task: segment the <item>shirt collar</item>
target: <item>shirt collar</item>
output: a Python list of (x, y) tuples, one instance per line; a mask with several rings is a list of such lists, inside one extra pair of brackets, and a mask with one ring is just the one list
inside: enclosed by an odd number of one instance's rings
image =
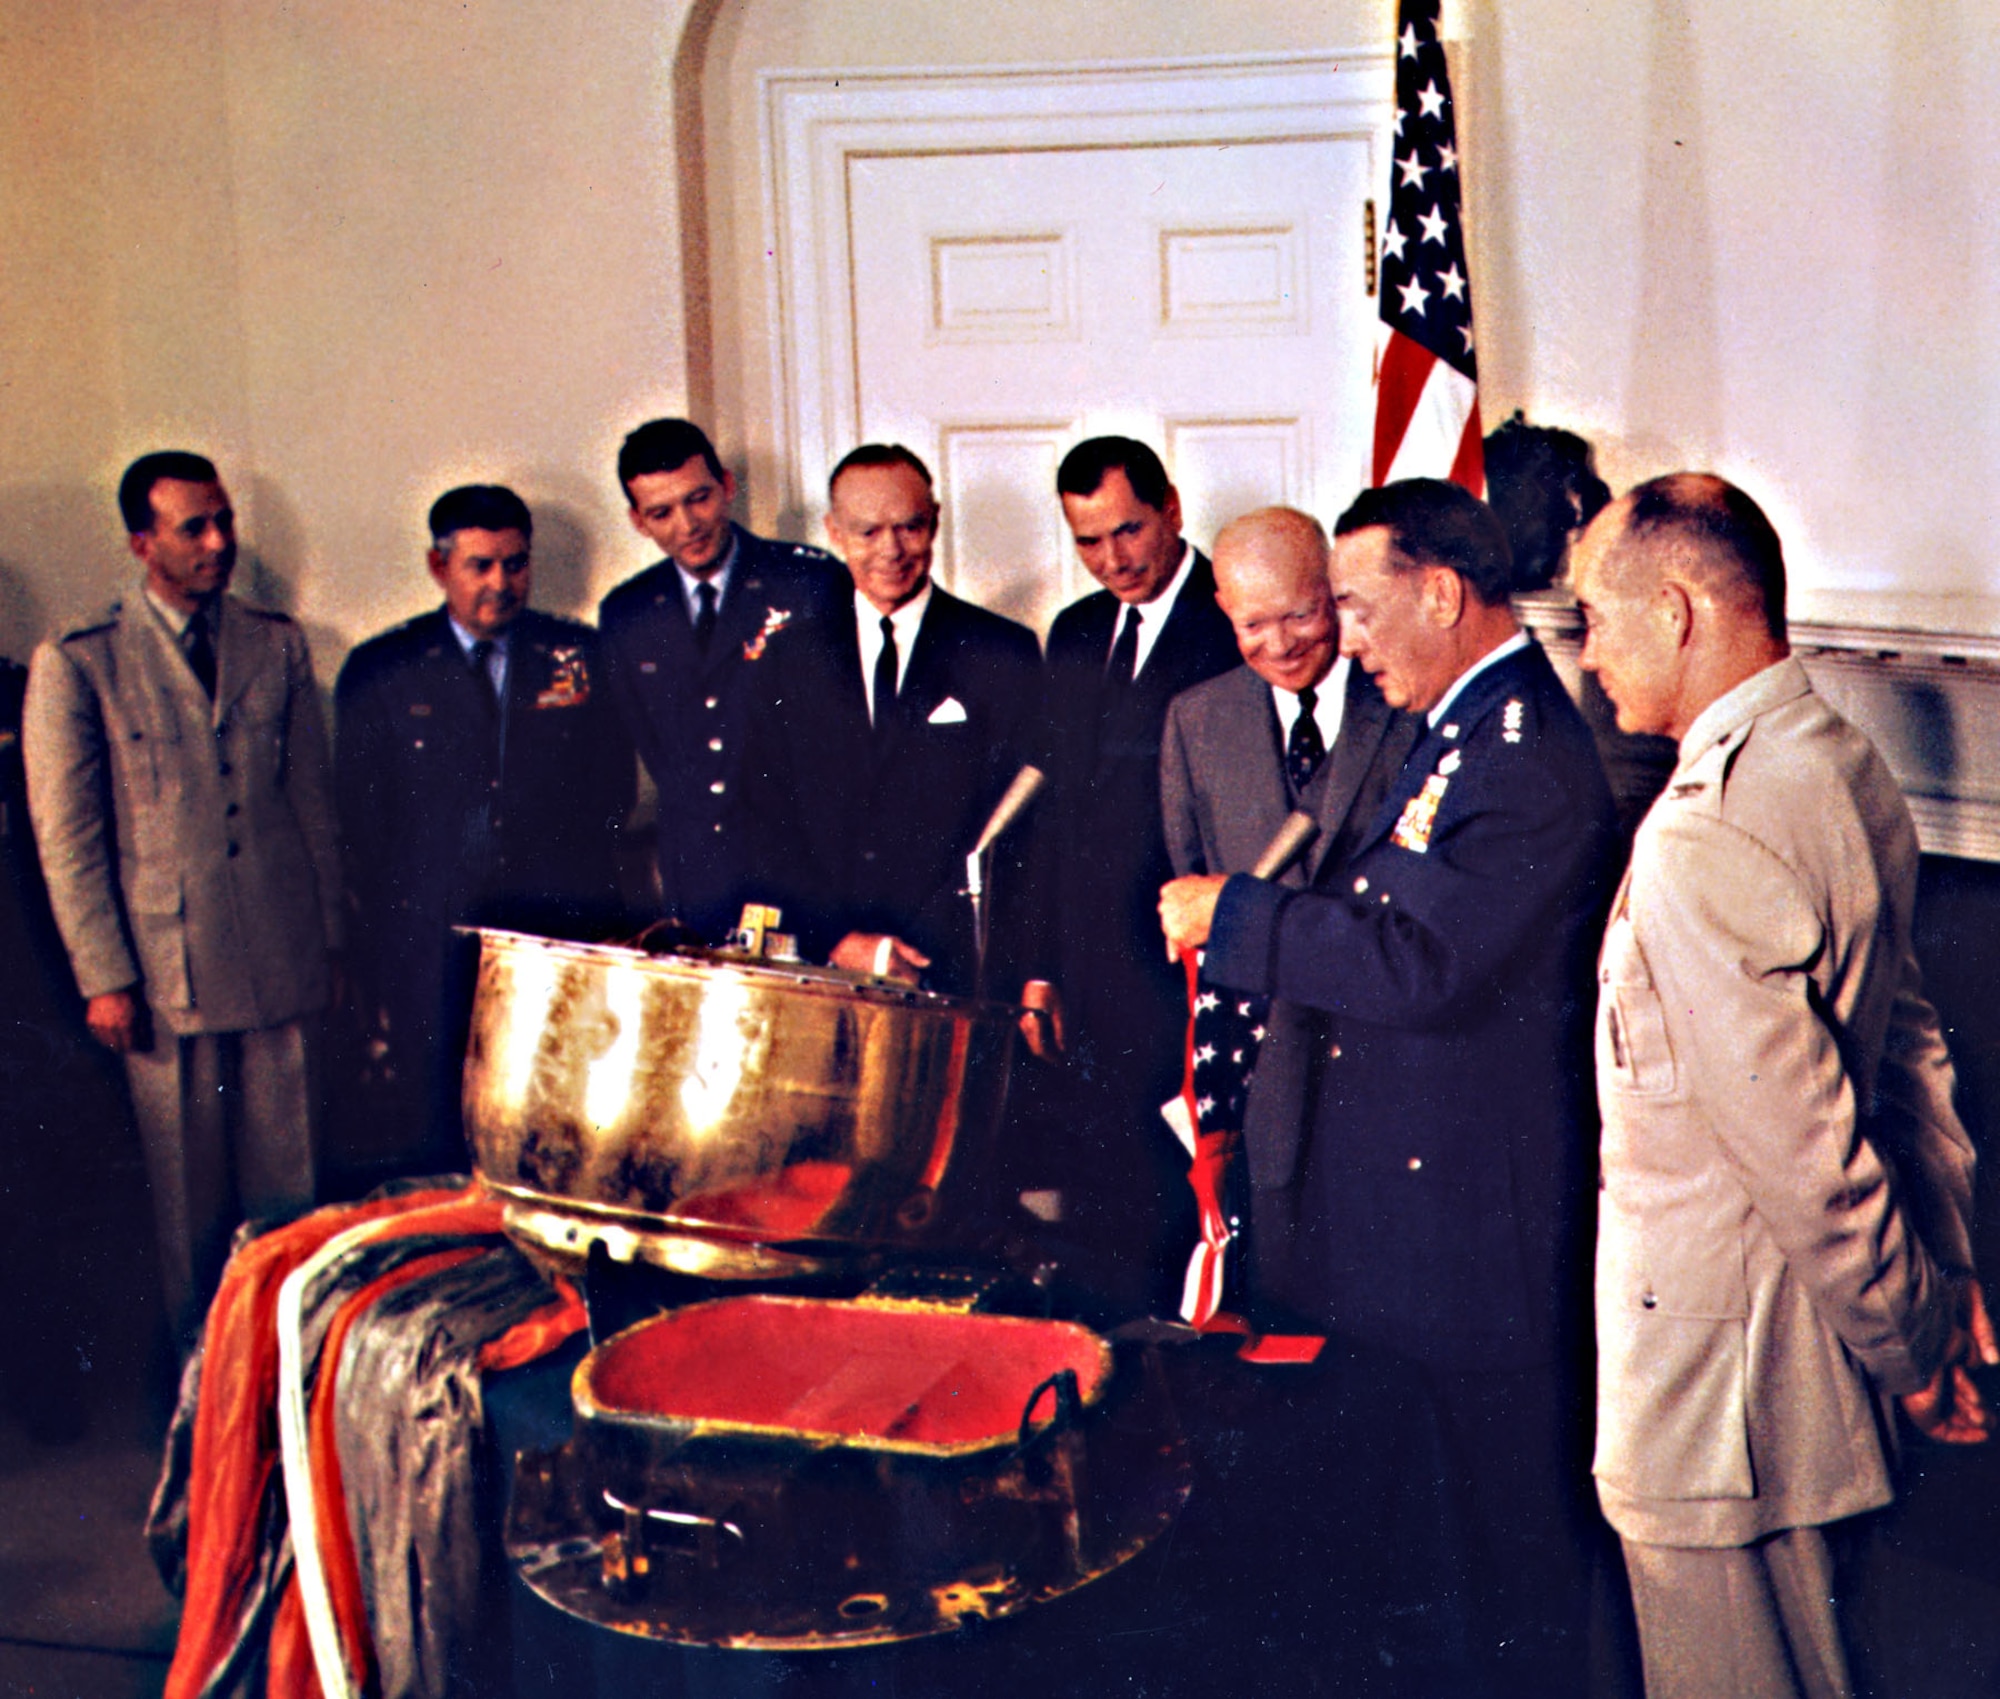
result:
[(1448, 710), (1470, 682), (1480, 673), (1510, 656), (1527, 648), (1530, 640), (1528, 633), (1523, 629), (1482, 656), (1458, 676), (1439, 701), (1427, 714), (1427, 723), (1433, 730), (1441, 723)]
[(465, 629), (446, 609), (448, 623), (465, 657), (470, 660), (475, 645), (482, 641), (490, 642), (494, 648), (505, 654), (508, 646), (511, 632), (511, 626), (491, 639), (482, 639)]
[[(183, 611), (171, 605), (155, 593), (150, 584), (141, 582), (143, 598), (175, 638), (184, 638), (196, 614)], [(206, 614), (212, 636), (219, 629), (219, 597), (203, 605), (200, 611)]]
[(1772, 708), (1811, 691), (1809, 676), (1795, 657), (1788, 656), (1756, 672), (1707, 706), (1690, 725), (1679, 745), (1679, 764), (1684, 765), (1743, 725)]
[[(906, 666), (910, 651), (932, 596), (934, 583), (927, 579), (921, 591), (889, 615), (898, 646), (900, 661)], [(858, 628), (864, 633), (864, 641), (870, 643), (869, 654), (880, 644), (880, 613), (857, 589), (854, 593), (854, 603)]]
[[(1141, 616), (1133, 676), (1142, 671), (1192, 572), (1196, 552), (1183, 539), (1180, 563), (1164, 590), (1151, 601), (1137, 605)], [(1123, 610), (1132, 604), (1120, 603), (1120, 611), (1113, 627), (1113, 645), (1126, 617)]]
[[(1342, 719), (1349, 676), (1353, 663), (1349, 656), (1336, 656), (1332, 667), (1314, 688), (1315, 694), (1314, 719), (1321, 729), (1323, 740), (1329, 749)], [(1269, 686), (1282, 731), (1288, 736), (1301, 708), (1299, 693), (1273, 685)]]
[(711, 584), (715, 590), (718, 611), (726, 598), (738, 550), (736, 532), (732, 525), (727, 543), (717, 565), (707, 574), (692, 574), (677, 563), (673, 563), (683, 589), (684, 603), (692, 615), (698, 612), (697, 588), (703, 583)]

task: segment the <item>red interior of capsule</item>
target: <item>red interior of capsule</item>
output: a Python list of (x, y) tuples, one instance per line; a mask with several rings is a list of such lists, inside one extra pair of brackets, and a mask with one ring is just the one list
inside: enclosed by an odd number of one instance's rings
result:
[[(691, 1306), (632, 1329), (597, 1349), (585, 1368), (591, 1392), (601, 1411), (659, 1416), (847, 1439), (956, 1447), (998, 1443), (1016, 1434), (1027, 1399), (1040, 1383), (1065, 1368), (1074, 1370), (1085, 1402), (1095, 1401), (1108, 1370), (1108, 1353), (1097, 1336), (1076, 1324), (940, 1310), (902, 1309), (807, 1299), (753, 1296)], [(1047, 1418), (1054, 1404), (1046, 1394), (1036, 1415)]]

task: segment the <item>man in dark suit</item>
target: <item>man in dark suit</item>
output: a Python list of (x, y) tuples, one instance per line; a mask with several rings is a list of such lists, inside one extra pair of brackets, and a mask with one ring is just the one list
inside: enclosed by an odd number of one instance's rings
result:
[(1047, 643), (1046, 761), (1052, 785), (1046, 814), (1037, 826), (1053, 901), (1046, 957), (1060, 996), (1070, 1064), (1051, 1113), (1057, 1138), (1040, 1160), (1080, 1241), (1091, 1245), (1126, 1297), (1171, 1305), (1193, 1215), (1179, 1149), (1158, 1110), (1178, 1090), (1186, 1009), (1183, 979), (1160, 947), (1154, 912), (1157, 891), (1172, 872), (1160, 816), (1160, 746), (1167, 706), (1178, 693), (1239, 664), (1234, 636), (1216, 601), (1211, 563), (1182, 538), (1180, 501), (1154, 451), (1128, 438), (1089, 439), (1071, 450), (1058, 469), (1057, 490), (1082, 563), (1104, 588), (1063, 610)]
[(657, 545), (667, 558), (618, 586), (603, 600), (599, 616), (609, 692), (658, 791), (657, 854), (663, 909), (714, 942), (734, 926), (745, 853), (731, 826), (743, 773), (742, 739), (755, 668), (771, 636), (788, 622), (814, 617), (846, 592), (846, 578), (824, 550), (760, 539), (727, 517), (737, 487), (703, 431), (686, 420), (664, 419), (641, 425), (624, 442), (617, 465), (634, 529)]
[[(1325, 533), (1310, 515), (1277, 507), (1240, 517), (1217, 537), (1213, 559), (1218, 602), (1230, 619), (1245, 664), (1182, 693), (1169, 707), (1160, 762), (1165, 837), (1176, 875), (1242, 873), (1255, 865), (1292, 811), (1303, 811), (1318, 821), (1319, 835), (1279, 878), (1287, 888), (1304, 889), (1338, 876), (1361, 833), (1369, 826), (1419, 734), (1421, 719), (1389, 708), (1364, 670), (1340, 653)], [(1270, 1007), (1244, 1113), (1245, 1139), (1296, 1141), (1307, 1116), (1323, 1022), (1315, 1012), (1281, 998)]]
[[(830, 478), (828, 533), (848, 567), (853, 591), (821, 619), (791, 624), (770, 638), (750, 722), (743, 805), (756, 900), (775, 902), (806, 952), (838, 966), (966, 994), (974, 989), (975, 956), (970, 904), (964, 896), (967, 852), (1031, 750), (1040, 683), (1037, 645), (1028, 629), (954, 597), (930, 581), (938, 514), (929, 472), (902, 446), (867, 445), (848, 454)], [(1015, 989), (1019, 931), (1007, 906), (1028, 898), (1010, 864), (994, 882), (995, 995)]]
[(1216, 984), (1288, 998), (1330, 1018), (1316, 1114), (1304, 1138), (1266, 1137), (1249, 1145), (1256, 1244), (1289, 1252), (1276, 1266), (1256, 1269), (1268, 1293), (1321, 1326), (1397, 1352), (1421, 1368), (1441, 1410), (1463, 1508), (1472, 1654), (1494, 1692), (1581, 1692), (1584, 1618), (1581, 1346), (1584, 1208), (1593, 1131), (1589, 1037), (1593, 956), (1611, 872), (1612, 804), (1588, 731), (1545, 656), (1517, 626), (1507, 598), (1510, 564), (1504, 534), (1485, 505), (1450, 483), (1414, 480), (1364, 492), (1337, 523), (1333, 579), (1344, 650), (1372, 674), (1388, 703), (1426, 717), (1426, 730), (1333, 889), (1301, 892), (1241, 876), (1178, 879), (1161, 893), (1160, 916), (1172, 947), (1207, 946), (1206, 973)]
[(473, 958), (448, 930), (456, 924), (495, 924), (558, 935), (589, 936), (616, 922), (619, 907), (614, 845), (636, 785), (631, 745), (597, 682), (597, 636), (588, 627), (529, 609), (531, 517), (520, 497), (500, 486), (466, 486), (443, 494), (430, 511), (429, 571), (445, 595), (445, 605), (361, 644), (349, 657), (336, 684), (338, 794), (356, 923), (354, 955), (366, 1007), (377, 1021), (419, 1137), (412, 1164), (431, 1167), (463, 1164), (456, 1099)]

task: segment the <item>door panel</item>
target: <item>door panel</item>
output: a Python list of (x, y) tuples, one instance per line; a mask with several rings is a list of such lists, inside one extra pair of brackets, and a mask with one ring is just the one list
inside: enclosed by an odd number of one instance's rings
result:
[(1116, 430), (1160, 447), (1183, 494), (1189, 536), (1205, 548), (1221, 523), (1252, 506), (1285, 501), (1328, 519), (1362, 481), (1368, 431), (1373, 309), (1362, 288), (1359, 236), (1371, 162), (1366, 138), (1347, 136), (1237, 143), (860, 155), (848, 159), (855, 411), (864, 439), (905, 441), (937, 470), (946, 514), (938, 576), (948, 587), (1044, 628), (1056, 610), (1090, 586), (1075, 562), (1052, 490), (1059, 456), (1080, 437)]

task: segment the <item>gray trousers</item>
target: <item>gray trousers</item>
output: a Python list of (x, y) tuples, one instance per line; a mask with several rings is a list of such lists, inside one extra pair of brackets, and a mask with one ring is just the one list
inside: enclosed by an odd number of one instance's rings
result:
[(1852, 1699), (1854, 1690), (1837, 1618), (1835, 1561), (1825, 1532), (1815, 1526), (1784, 1531), (1746, 1547), (1711, 1549), (1674, 1548), (1622, 1542), (1640, 1635), (1646, 1699)]
[(136, 1123), (146, 1159), (162, 1266), (163, 1293), (172, 1336), (184, 1354), (196, 1341), (239, 1221), (295, 1212), (313, 1204), (316, 1191), (318, 1016), (263, 1029), (176, 1037), (156, 1025), (153, 1048), (124, 1056)]

